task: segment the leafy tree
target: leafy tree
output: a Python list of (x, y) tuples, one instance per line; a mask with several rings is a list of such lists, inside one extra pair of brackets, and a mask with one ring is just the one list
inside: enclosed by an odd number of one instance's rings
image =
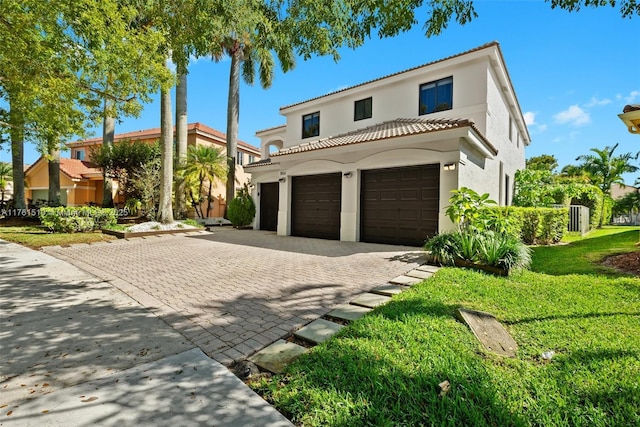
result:
[[(97, 3), (91, 0), (79, 0), (72, 2), (61, 0), (40, 1), (36, 0), (0, 0), (0, 8), (3, 12), (0, 21), (0, 36), (3, 46), (0, 56), (0, 95), (8, 107), (7, 120), (1, 122), (2, 133), (11, 135), (14, 178), (17, 196), (16, 207), (24, 206), (24, 178), (22, 171), (24, 140), (44, 143), (56, 139), (63, 140), (72, 135), (82, 135), (86, 120), (106, 116), (116, 118), (121, 114), (138, 114), (142, 104), (158, 86), (171, 75), (157, 65), (154, 54), (164, 37), (151, 26), (137, 25), (138, 7), (144, 3), (131, 0), (105, 0)], [(108, 100), (104, 109), (102, 102)]]
[(140, 196), (142, 204), (142, 208), (149, 220), (155, 220), (157, 216), (158, 205), (160, 198), (161, 166), (161, 160), (159, 157), (142, 165), (131, 177), (131, 183)]
[(5, 193), (8, 187), (8, 183), (12, 178), (13, 173), (12, 168), (10, 163), (4, 162), (0, 162), (0, 203), (5, 201)]
[(528, 168), (516, 171), (514, 182), (514, 190), (513, 205), (523, 207), (547, 207), (555, 202), (553, 195), (555, 182), (551, 171), (544, 169), (537, 169)]
[[(224, 181), (226, 173), (226, 157), (218, 148), (202, 145), (188, 147), (186, 161), (180, 170), (180, 173), (184, 179), (185, 186), (188, 190), (192, 205), (195, 209), (198, 216), (204, 218), (206, 214), (197, 210), (202, 200), (202, 195), (206, 193), (206, 198), (208, 202), (207, 206), (206, 217), (210, 214), (209, 208), (213, 199), (212, 195), (213, 183), (217, 181)], [(204, 189), (207, 184), (208, 190)]]
[(539, 170), (546, 170), (552, 173), (558, 166), (558, 162), (554, 155), (542, 154), (544, 155), (536, 156), (532, 157), (526, 160), (526, 168), (530, 169)]
[(581, 166), (589, 175), (593, 184), (597, 186), (602, 192), (602, 211), (599, 226), (602, 227), (604, 219), (605, 198), (610, 198), (612, 184), (624, 184), (622, 175), (625, 173), (636, 172), (639, 168), (631, 163), (637, 159), (637, 155), (630, 153), (625, 153), (614, 157), (614, 153), (619, 144), (615, 144), (612, 148), (608, 146), (603, 149), (592, 148), (590, 151), (596, 154), (590, 154), (578, 156), (576, 160), (582, 162)]
[(151, 144), (140, 141), (121, 141), (111, 146), (102, 144), (89, 151), (89, 160), (105, 172), (106, 179), (110, 180), (114, 179), (118, 181), (118, 192), (124, 196), (125, 201), (131, 198), (137, 198), (141, 200), (142, 196), (136, 189), (130, 180), (144, 165), (160, 157), (160, 147), (158, 143)]
[[(583, 7), (600, 7), (609, 5), (614, 8), (616, 4), (616, 0), (545, 0), (551, 2), (551, 7), (554, 8), (558, 7), (570, 11), (578, 11)], [(620, 6), (620, 12), (623, 18), (630, 18), (634, 15), (640, 15), (640, 4), (635, 0), (620, 0), (617, 2)]]

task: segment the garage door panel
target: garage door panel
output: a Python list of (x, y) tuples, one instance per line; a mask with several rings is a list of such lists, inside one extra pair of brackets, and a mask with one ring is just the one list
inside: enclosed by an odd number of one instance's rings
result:
[(419, 198), (420, 190), (416, 188), (412, 188), (410, 189), (404, 189), (399, 191), (400, 196), (399, 199), (403, 201), (417, 201), (421, 200)]
[(307, 237), (323, 238), (336, 240), (340, 238), (341, 185), (341, 174), (328, 174), (292, 177), (292, 235)]
[(426, 238), (436, 233), (438, 229), (439, 195), (439, 182), (440, 164), (426, 165), (361, 171), (361, 240), (369, 242), (422, 246)]

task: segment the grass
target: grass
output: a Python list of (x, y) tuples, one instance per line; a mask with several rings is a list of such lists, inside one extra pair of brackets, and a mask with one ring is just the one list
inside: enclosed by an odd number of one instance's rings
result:
[(41, 226), (32, 225), (34, 226), (4, 226), (0, 227), (0, 239), (20, 244), (35, 249), (39, 249), (44, 246), (61, 245), (67, 245), (79, 243), (91, 243), (116, 239), (115, 237), (103, 234), (99, 231), (95, 232), (79, 233), (50, 233)]
[[(429, 279), (396, 297), (389, 303), (343, 329), (336, 337), (316, 347), (289, 367), (287, 373), (254, 383), (253, 387), (299, 426), (408, 426), (418, 425), (453, 426), (623, 426), (640, 424), (640, 279), (620, 276), (589, 262), (609, 253), (636, 250), (637, 230), (611, 228), (598, 231), (579, 241), (558, 247), (551, 257), (545, 250), (555, 248), (536, 248), (534, 263), (539, 270), (553, 273), (525, 272), (506, 278), (499, 278), (468, 270), (445, 268)], [(517, 358), (507, 359), (486, 352), (467, 327), (454, 318), (459, 306), (491, 312), (503, 323), (519, 345)], [(446, 379), (451, 383), (451, 390), (442, 397), (438, 385)], [(542, 360), (541, 354), (551, 349), (556, 353), (551, 361)], [(559, 270), (572, 271), (572, 265), (582, 273), (565, 275)], [(566, 267), (561, 267), (553, 257), (561, 257)]]
[(624, 227), (608, 226), (590, 232), (583, 238), (578, 238), (574, 235), (569, 235), (570, 244), (557, 246), (542, 246), (534, 248), (533, 262), (531, 266), (532, 271), (554, 275), (581, 274), (591, 274), (596, 273), (619, 277), (622, 273), (617, 273), (612, 269), (599, 264), (604, 257), (638, 250), (637, 246), (640, 236), (640, 227)]

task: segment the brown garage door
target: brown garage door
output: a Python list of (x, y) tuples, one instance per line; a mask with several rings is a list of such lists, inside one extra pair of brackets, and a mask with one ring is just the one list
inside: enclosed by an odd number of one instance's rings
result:
[(361, 171), (361, 241), (376, 243), (422, 246), (426, 238), (435, 234), (438, 228), (439, 194), (439, 164), (426, 165)]
[(292, 235), (299, 236), (339, 240), (340, 234), (341, 190), (341, 173), (292, 177)]
[(279, 203), (279, 185), (278, 181), (273, 183), (260, 183), (260, 230), (277, 231), (277, 226)]

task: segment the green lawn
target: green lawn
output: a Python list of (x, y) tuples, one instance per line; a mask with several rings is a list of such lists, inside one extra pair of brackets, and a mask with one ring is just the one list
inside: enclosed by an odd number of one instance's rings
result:
[[(640, 425), (640, 279), (615, 275), (590, 262), (605, 254), (635, 250), (638, 230), (607, 228), (592, 233), (585, 239), (557, 248), (535, 248), (534, 269), (551, 273), (525, 272), (504, 279), (466, 270), (447, 268), (346, 328), (333, 339), (314, 348), (290, 367), (287, 374), (253, 384), (255, 389), (298, 425), (337, 426), (410, 426), (418, 425), (483, 426), (621, 426)], [(460, 306), (494, 313), (519, 344), (518, 356), (512, 360), (486, 353), (467, 327), (455, 319), (455, 312)], [(440, 397), (438, 384), (445, 380), (451, 382), (451, 392)], [(549, 363), (540, 354), (552, 350), (556, 353)]]
[(49, 233), (42, 226), (0, 226), (0, 239), (20, 244), (35, 249), (39, 249), (44, 246), (59, 245), (66, 245), (78, 243), (92, 243), (100, 241), (113, 240), (115, 237), (103, 234), (99, 231), (83, 233)]

